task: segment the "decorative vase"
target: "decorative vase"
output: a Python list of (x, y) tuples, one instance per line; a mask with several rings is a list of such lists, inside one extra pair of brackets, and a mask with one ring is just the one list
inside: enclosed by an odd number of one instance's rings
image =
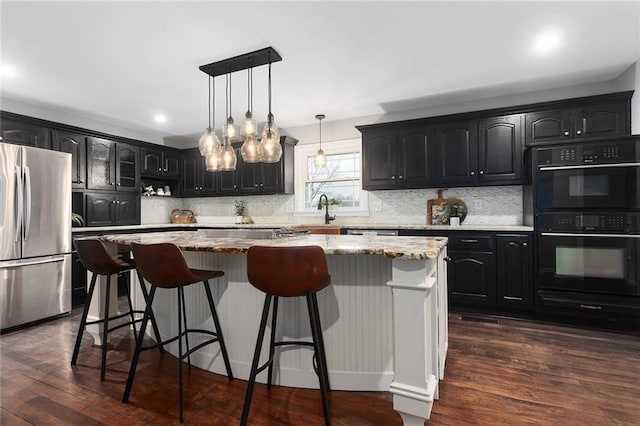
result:
[(243, 222), (244, 216), (236, 216), (235, 219), (235, 223), (238, 224), (242, 224)]

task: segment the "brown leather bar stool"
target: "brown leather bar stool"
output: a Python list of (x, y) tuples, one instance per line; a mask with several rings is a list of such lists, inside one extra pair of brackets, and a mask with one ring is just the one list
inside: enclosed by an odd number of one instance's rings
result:
[[(242, 414), (241, 425), (247, 425), (253, 391), (257, 374), (268, 368), (267, 386), (269, 390), (272, 383), (275, 346), (294, 345), (312, 346), (314, 350), (314, 368), (319, 378), (325, 424), (330, 425), (330, 419), (327, 393), (330, 388), (316, 293), (330, 284), (330, 278), (324, 252), (320, 246), (282, 247), (253, 246), (248, 249), (247, 258), (248, 279), (253, 286), (266, 293), (264, 305)], [(312, 336), (312, 342), (304, 341), (275, 341), (278, 301), (278, 297), (302, 297), (306, 297)], [(262, 366), (258, 367), (267, 321), (272, 299), (273, 305), (269, 358)]]
[[(149, 298), (138, 337), (122, 401), (127, 402), (129, 398), (139, 358), (141, 352), (178, 340), (180, 422), (183, 422), (183, 376), (182, 365), (185, 358), (190, 359), (190, 354), (207, 345), (217, 342), (219, 343), (229, 380), (234, 380), (223, 336), (208, 280), (224, 276), (224, 271), (197, 270), (189, 268), (180, 249), (172, 243), (144, 244), (131, 243), (131, 247), (138, 270), (142, 276), (151, 286)], [(169, 289), (177, 288), (178, 328), (178, 335), (162, 342), (158, 341), (155, 345), (142, 347), (143, 338), (149, 318), (152, 314), (152, 304), (158, 288)], [(184, 295), (184, 287), (202, 281), (212, 315), (215, 331), (200, 329), (190, 329), (187, 324), (186, 309)], [(213, 336), (189, 350), (188, 333), (197, 333)], [(188, 350), (183, 354), (182, 341), (184, 336)]]
[[(126, 293), (129, 311), (115, 316), (109, 316), (110, 302), (111, 276), (120, 274), (135, 269), (136, 265), (132, 260), (115, 259), (109, 254), (104, 244), (98, 239), (94, 238), (90, 239), (75, 239), (74, 243), (80, 261), (85, 268), (92, 272), (92, 276), (78, 331), (71, 361), (71, 365), (76, 365), (84, 330), (87, 325), (103, 323), (103, 334), (101, 368), (101, 381), (105, 381), (106, 359), (109, 333), (115, 330), (129, 325), (133, 326), (134, 334), (137, 339), (137, 332), (135, 326), (135, 322), (141, 322), (142, 318), (136, 320), (134, 314), (144, 312), (134, 310), (131, 301), (128, 275), (124, 274), (127, 280)], [(88, 312), (95, 288), (98, 275), (106, 275), (106, 294), (104, 308), (105, 315), (103, 319), (87, 321)], [(109, 322), (129, 315), (130, 320), (109, 328)], [(140, 280), (142, 293), (146, 301), (148, 296), (146, 289)], [(154, 316), (152, 322), (155, 334), (158, 339), (159, 335)], [(164, 350), (160, 346), (161, 353)]]

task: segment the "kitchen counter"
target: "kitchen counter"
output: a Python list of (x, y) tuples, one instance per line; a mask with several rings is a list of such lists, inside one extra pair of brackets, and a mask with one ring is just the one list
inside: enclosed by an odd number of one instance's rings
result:
[[(172, 242), (181, 247), (188, 265), (193, 268), (223, 270), (226, 275), (210, 282), (235, 378), (248, 379), (264, 296), (247, 281), (245, 252), (250, 245), (318, 245), (325, 250), (332, 284), (317, 294), (331, 388), (337, 390), (388, 391), (393, 394), (394, 408), (402, 417), (405, 425), (419, 425), (429, 418), (433, 404), (438, 397), (438, 384), (444, 377), (444, 368), (448, 344), (446, 271), (447, 237), (394, 237), (339, 235), (307, 235), (269, 239), (207, 237), (206, 232), (174, 231), (101, 236), (113, 253), (120, 244)], [(280, 351), (278, 367), (274, 371), (275, 383), (286, 386), (318, 388), (310, 351), (302, 349), (295, 351)], [(277, 338), (307, 341), (310, 337), (306, 304), (298, 298), (282, 298), (278, 313), (282, 316)], [(177, 328), (175, 294), (161, 289), (155, 296), (154, 311), (162, 336), (174, 333)], [(212, 321), (201, 286), (189, 286), (185, 291), (189, 324), (211, 327)], [(194, 365), (224, 375), (225, 368), (217, 346), (203, 348), (190, 357)], [(135, 274), (131, 274), (134, 307), (141, 310), (144, 306)], [(98, 319), (104, 315), (92, 303), (90, 315)], [(165, 348), (172, 354), (177, 354), (177, 341)], [(99, 342), (100, 329), (89, 330)], [(261, 374), (257, 380), (264, 383), (267, 375)], [(268, 354), (267, 338), (262, 353)]]

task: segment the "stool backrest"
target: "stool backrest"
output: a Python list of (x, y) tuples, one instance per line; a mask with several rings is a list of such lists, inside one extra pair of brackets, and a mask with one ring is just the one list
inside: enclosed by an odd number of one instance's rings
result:
[(94, 273), (101, 275), (113, 274), (126, 269), (132, 269), (133, 265), (124, 265), (116, 261), (108, 252), (103, 242), (95, 237), (88, 239), (75, 239), (73, 242), (79, 257), (81, 263), (86, 269)]
[(248, 249), (247, 256), (247, 270), (249, 282), (258, 289), (266, 293), (283, 297), (303, 296), (320, 290), (330, 284), (330, 278), (324, 252), (320, 246), (280, 247), (253, 246)]
[(182, 253), (179, 247), (172, 243), (143, 244), (133, 243), (130, 246), (133, 253), (137, 268), (144, 278), (147, 281), (152, 285), (160, 287), (176, 287), (198, 279), (189, 269)]

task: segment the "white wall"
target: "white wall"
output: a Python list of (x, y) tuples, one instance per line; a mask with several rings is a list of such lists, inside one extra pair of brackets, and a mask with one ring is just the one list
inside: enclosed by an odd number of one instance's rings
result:
[(631, 101), (631, 116), (632, 134), (640, 134), (640, 60), (639, 60), (622, 73), (615, 81), (616, 85), (616, 91), (622, 91), (633, 90), (635, 91)]

